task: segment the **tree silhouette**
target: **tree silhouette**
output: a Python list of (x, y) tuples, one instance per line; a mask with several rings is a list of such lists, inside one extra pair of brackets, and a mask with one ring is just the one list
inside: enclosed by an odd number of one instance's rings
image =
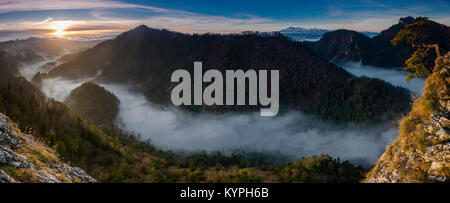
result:
[(392, 45), (396, 46), (404, 42), (411, 43), (411, 46), (416, 49), (410, 58), (405, 61), (406, 66), (404, 70), (410, 70), (414, 72), (407, 76), (406, 81), (409, 82), (413, 78), (417, 76), (421, 76), (426, 77), (430, 75), (430, 71), (424, 64), (424, 59), (428, 56), (430, 49), (434, 48), (436, 53), (437, 58), (441, 57), (438, 44), (426, 44), (418, 41), (417, 36), (423, 33), (427, 28), (431, 28), (432, 26), (427, 17), (422, 17), (420, 16), (415, 18), (415, 22), (406, 26), (405, 29), (400, 30), (397, 34), (391, 41)]

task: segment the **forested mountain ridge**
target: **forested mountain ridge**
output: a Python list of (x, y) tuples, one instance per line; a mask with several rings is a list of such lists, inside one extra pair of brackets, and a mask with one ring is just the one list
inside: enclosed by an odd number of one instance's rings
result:
[[(352, 61), (357, 62), (361, 61), (362, 65), (369, 65), (383, 67), (403, 67), (405, 62), (414, 51), (410, 44), (403, 44), (396, 46), (391, 45), (391, 41), (399, 31), (416, 20), (412, 17), (405, 17), (399, 19), (398, 23), (383, 31), (377, 36), (370, 38), (354, 31), (348, 30), (339, 30), (327, 33), (317, 42), (305, 42), (320, 55), (329, 60), (340, 62)], [(417, 40), (427, 44), (438, 44), (442, 51), (448, 51), (450, 47), (450, 27), (430, 20), (428, 20), (431, 27), (418, 34)], [(435, 56), (431, 54), (428, 66), (433, 67), (434, 60)]]
[[(97, 76), (98, 81), (132, 84), (139, 91), (143, 93), (153, 103), (165, 105), (170, 105), (170, 91), (176, 84), (170, 82), (171, 73), (178, 69), (185, 69), (193, 74), (193, 61), (203, 61), (203, 71), (210, 69), (217, 69), (223, 73), (227, 69), (240, 69), (247, 70), (274, 69), (280, 71), (280, 102), (282, 107), (317, 115), (323, 119), (341, 122), (353, 121), (358, 122), (379, 121), (385, 118), (391, 118), (409, 110), (410, 94), (406, 89), (395, 87), (381, 80), (362, 77), (356, 78), (341, 68), (323, 59), (302, 43), (293, 41), (279, 34), (272, 36), (260, 36), (255, 34), (241, 35), (221, 35), (217, 34), (191, 35), (162, 30), (152, 29), (142, 25), (124, 33), (111, 40), (101, 43), (77, 56), (68, 62), (57, 67), (48, 73), (47, 77), (63, 77), (71, 79)], [(252, 107), (232, 106), (190, 106), (186, 108), (196, 111), (202, 109), (213, 112), (236, 111), (247, 110)]]
[(447, 52), (445, 56), (436, 59), (434, 70), (432, 75), (427, 78), (424, 94), (414, 102), (412, 109), (408, 116), (402, 119), (399, 130), (399, 136), (392, 146), (389, 146), (376, 165), (366, 176), (365, 182), (449, 182), (450, 172), (450, 84), (450, 52)]

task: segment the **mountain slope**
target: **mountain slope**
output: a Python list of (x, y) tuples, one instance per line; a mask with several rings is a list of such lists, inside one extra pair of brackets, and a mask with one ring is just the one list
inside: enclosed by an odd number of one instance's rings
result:
[[(47, 77), (64, 77), (70, 79), (94, 77), (101, 81), (131, 84), (154, 103), (164, 105), (170, 105), (170, 91), (176, 84), (170, 82), (171, 73), (178, 69), (185, 69), (193, 75), (193, 61), (203, 61), (203, 71), (210, 69), (217, 69), (225, 75), (225, 70), (230, 69), (256, 70), (265, 69), (280, 71), (280, 101), (282, 108), (294, 109), (317, 115), (325, 119), (342, 122), (349, 121), (361, 122), (370, 121), (377, 121), (387, 117), (391, 117), (408, 110), (410, 100), (410, 96), (407, 90), (395, 87), (380, 80), (365, 78), (356, 78), (341, 68), (323, 59), (302, 43), (292, 41), (282, 35), (268, 36), (262, 36), (254, 34), (244, 35), (215, 35), (211, 34), (199, 35), (190, 35), (162, 30), (151, 29), (145, 26), (141, 26), (119, 35), (116, 39), (104, 42), (82, 53), (67, 63), (61, 65), (49, 72)], [(238, 111), (256, 109), (255, 106), (189, 106), (185, 108), (195, 111), (205, 110), (213, 112)]]
[[(339, 30), (327, 33), (317, 42), (308, 42), (307, 44), (320, 55), (330, 60), (334, 60), (338, 62), (353, 61), (361, 61), (363, 65), (370, 65), (382, 67), (400, 67), (404, 66), (404, 62), (408, 59), (413, 52), (412, 47), (408, 44), (403, 44), (394, 47), (390, 42), (395, 36), (399, 30), (404, 29), (406, 25), (414, 23), (414, 18), (411, 17), (400, 18), (398, 23), (381, 32), (380, 34), (372, 38), (367, 37), (354, 31), (346, 30)], [(433, 26), (419, 35), (417, 40), (429, 44), (437, 43), (444, 52), (449, 50), (450, 46), (450, 28), (447, 26), (430, 20), (428, 22)], [(430, 67), (433, 67), (433, 61), (428, 61)], [(435, 58), (435, 56), (430, 56), (430, 58)]]
[(5, 80), (7, 75), (18, 75), (17, 65), (16, 61), (12, 60), (6, 52), (2, 51), (0, 51), (0, 79)]
[(426, 81), (426, 85), (424, 95), (415, 101), (412, 110), (407, 117), (401, 120), (399, 136), (392, 146), (389, 146), (376, 165), (367, 175), (366, 182), (440, 182), (449, 181), (450, 173), (450, 51), (445, 56), (437, 59), (433, 74)]
[(117, 129), (111, 129), (107, 131), (103, 131), (86, 121), (63, 104), (47, 98), (37, 89), (23, 78), (13, 78), (5, 84), (0, 86), (0, 112), (6, 114), (18, 124), (18, 128), (23, 131), (45, 141), (46, 144), (56, 150), (62, 159), (70, 161), (72, 164), (85, 170), (96, 179), (101, 181), (105, 181), (112, 177), (112, 173), (125, 161), (132, 162), (129, 153), (133, 154), (142, 153), (141, 158), (149, 160), (152, 157), (138, 149), (140, 144), (135, 142), (135, 138)]
[(314, 50), (322, 56), (328, 59), (335, 61), (358, 61), (364, 58), (369, 57), (371, 53), (370, 49), (372, 45), (371, 38), (368, 37), (355, 31), (341, 29), (331, 32), (327, 33), (317, 42), (308, 43)]
[(69, 166), (68, 164), (61, 162), (58, 155), (54, 150), (49, 148), (35, 138), (31, 135), (24, 134), (19, 131), (16, 125), (7, 117), (0, 113), (0, 183), (31, 182), (53, 183), (68, 182), (80, 182), (91, 183), (97, 181), (84, 171), (78, 168)]

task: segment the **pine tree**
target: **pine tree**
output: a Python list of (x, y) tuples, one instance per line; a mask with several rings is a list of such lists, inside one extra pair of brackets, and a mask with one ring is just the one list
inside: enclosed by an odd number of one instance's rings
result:
[(428, 44), (422, 43), (418, 41), (417, 36), (421, 34), (428, 28), (432, 26), (427, 17), (422, 17), (420, 16), (415, 18), (415, 22), (406, 26), (405, 29), (400, 30), (397, 34), (391, 41), (392, 45), (396, 46), (402, 43), (411, 43), (411, 46), (416, 49), (409, 59), (406, 60), (405, 65), (406, 65), (405, 70), (410, 70), (414, 72), (407, 76), (406, 81), (409, 82), (413, 78), (419, 76), (426, 77), (430, 75), (430, 71), (424, 64), (424, 59), (428, 56), (430, 50), (434, 47), (436, 54), (437, 58), (441, 57), (438, 44)]

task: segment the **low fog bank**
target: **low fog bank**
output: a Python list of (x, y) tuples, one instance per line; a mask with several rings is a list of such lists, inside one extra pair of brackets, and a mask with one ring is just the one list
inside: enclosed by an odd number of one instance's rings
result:
[[(268, 152), (280, 153), (289, 157), (298, 158), (323, 153), (359, 164), (367, 166), (375, 163), (388, 145), (397, 137), (397, 127), (391, 123), (387, 123), (374, 127), (366, 128), (343, 126), (332, 126), (311, 116), (299, 112), (293, 111), (273, 117), (261, 117), (258, 112), (254, 113), (234, 113), (218, 114), (204, 113), (198, 114), (182, 111), (175, 108), (162, 108), (154, 105), (148, 101), (144, 95), (132, 91), (124, 85), (100, 84), (113, 93), (120, 99), (120, 109), (117, 121), (118, 125), (127, 131), (136, 135), (140, 135), (142, 140), (149, 140), (156, 145), (165, 149), (192, 151), (202, 150), (231, 152), (237, 149), (242, 150), (267, 153)], [(58, 79), (44, 80), (43, 91), (46, 95), (62, 102), (69, 95), (70, 91), (78, 87), (86, 80), (71, 81)]]
[(19, 65), (18, 70), (20, 74), (28, 80), (30, 81), (37, 72), (45, 73), (49, 71), (50, 70), (45, 70), (44, 71), (43, 66), (47, 64), (47, 63), (54, 62), (58, 59), (64, 55), (65, 54), (63, 54), (56, 57), (49, 58), (45, 58), (44, 60), (37, 62), (28, 64), (26, 63), (19, 63)]
[(102, 85), (113, 93), (121, 100), (120, 106), (119, 121), (125, 124), (124, 129), (135, 134), (140, 134), (143, 139), (149, 139), (156, 145), (167, 149), (204, 150), (210, 151), (219, 150), (229, 152), (235, 149), (245, 149), (260, 152), (272, 151), (298, 158), (323, 153), (356, 163), (366, 165), (375, 163), (384, 151), (386, 146), (391, 143), (397, 137), (397, 128), (389, 122), (376, 127), (368, 128), (333, 126), (307, 115), (293, 111), (274, 117), (262, 117), (257, 113), (238, 113), (216, 114), (205, 113), (197, 114), (188, 113), (171, 108), (165, 109), (154, 106), (141, 94), (129, 91), (128, 87), (116, 85)]
[(67, 80), (57, 77), (59, 78), (54, 78), (46, 79), (42, 80), (42, 88), (41, 90), (47, 97), (52, 98), (58, 101), (63, 102), (70, 95), (71, 91), (81, 86), (84, 82), (91, 81), (95, 78), (89, 78), (77, 80)]
[(337, 64), (352, 74), (356, 76), (366, 76), (372, 78), (378, 78), (390, 83), (395, 86), (403, 87), (408, 89), (414, 93), (418, 96), (423, 95), (423, 89), (425, 85), (425, 78), (416, 78), (412, 79), (409, 83), (406, 83), (406, 79), (408, 74), (408, 72), (396, 69), (391, 69), (383, 68), (372, 66), (364, 66), (360, 63), (354, 62), (349, 62), (347, 63)]

